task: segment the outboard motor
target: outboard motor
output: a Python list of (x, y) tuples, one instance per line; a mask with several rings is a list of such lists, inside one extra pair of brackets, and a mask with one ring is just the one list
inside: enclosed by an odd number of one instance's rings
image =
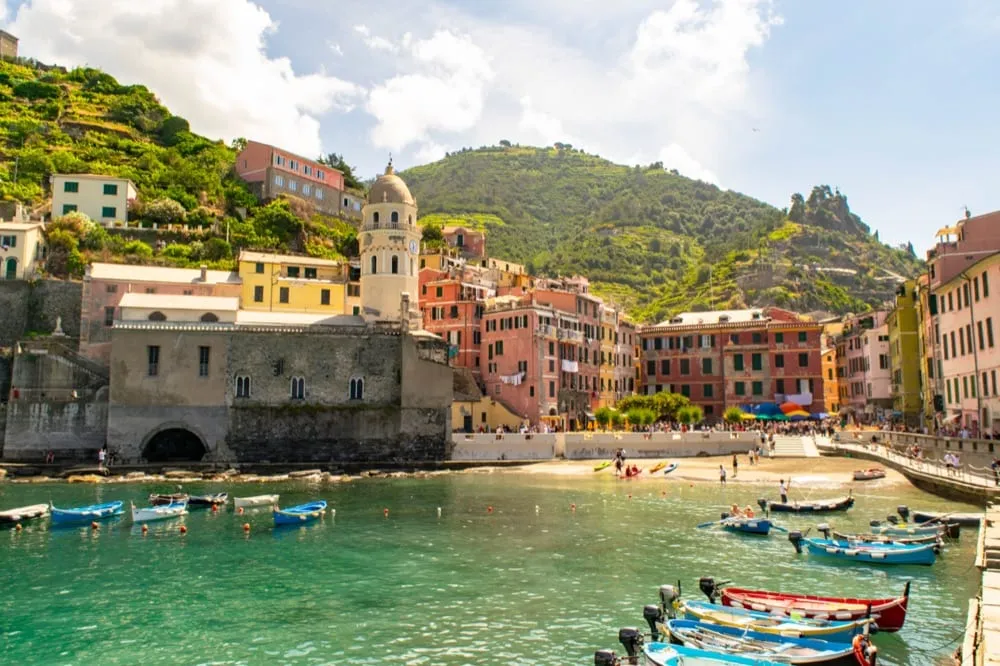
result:
[(650, 628), (651, 632), (651, 637), (653, 641), (658, 641), (659, 639), (658, 623), (662, 623), (664, 620), (664, 616), (662, 610), (654, 604), (644, 605), (643, 612), (643, 616)]
[(643, 644), (643, 638), (641, 633), (637, 628), (631, 627), (619, 629), (619, 640), (625, 649), (628, 657), (637, 657)]
[(760, 507), (762, 511), (767, 512), (768, 502), (768, 500), (763, 498), (758, 498), (757, 502)]
[(679, 598), (679, 594), (675, 587), (671, 585), (661, 585), (659, 591), (662, 609), (667, 618), (672, 619), (675, 617), (674, 602)]
[(817, 530), (822, 533), (825, 539), (830, 539), (831, 528), (830, 528), (829, 524), (825, 523), (821, 523), (817, 525)]
[(908, 506), (904, 505), (897, 506), (897, 512), (904, 522), (909, 522), (910, 512)]
[(946, 532), (949, 537), (953, 539), (958, 539), (960, 535), (961, 528), (960, 523), (948, 523), (946, 526)]
[(714, 578), (706, 576), (699, 579), (699, 588), (708, 598), (711, 603), (717, 603), (719, 590)]
[(594, 666), (618, 666), (620, 663), (615, 652), (610, 650), (597, 650), (594, 655)]
[(797, 553), (802, 554), (802, 548), (801, 544), (803, 539), (803, 535), (801, 531), (796, 530), (788, 533), (788, 538), (794, 547)]
[(725, 520), (730, 517), (730, 513), (728, 512), (722, 512), (720, 515), (720, 520)]
[(899, 520), (896, 515), (891, 515), (887, 516), (887, 522), (888, 522), (894, 525), (898, 525), (899, 524)]

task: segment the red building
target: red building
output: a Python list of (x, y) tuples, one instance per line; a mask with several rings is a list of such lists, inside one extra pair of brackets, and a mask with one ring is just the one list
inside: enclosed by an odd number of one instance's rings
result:
[(470, 369), (478, 380), (480, 375), (481, 321), (486, 300), (495, 296), (495, 290), (487, 284), (476, 282), (472, 276), (465, 276), (461, 270), (438, 270), (431, 268), (422, 268), (419, 273), (420, 287), (419, 303), (423, 316), (424, 329), (440, 336), (450, 344), (452, 365)]
[(821, 342), (823, 326), (791, 312), (774, 308), (680, 314), (657, 325), (640, 329), (641, 349), (641, 393), (651, 394), (664, 391), (683, 394), (704, 410), (707, 420), (720, 419), (727, 407), (768, 402), (798, 402), (808, 412), (824, 411)]
[(236, 170), (239, 176), (250, 185), (252, 191), (263, 201), (269, 201), (283, 194), (297, 197), (312, 204), (316, 210), (329, 215), (337, 215), (351, 219), (361, 219), (361, 209), (363, 202), (363, 194), (346, 190), (343, 173), (338, 170), (273, 146), (250, 140), (237, 157)]

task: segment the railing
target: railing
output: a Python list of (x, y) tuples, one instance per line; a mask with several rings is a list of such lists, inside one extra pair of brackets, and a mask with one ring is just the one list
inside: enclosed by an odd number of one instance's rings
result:
[(938, 477), (942, 479), (958, 481), (972, 485), (988, 488), (996, 487), (997, 480), (991, 469), (960, 463), (957, 468), (948, 465), (942, 461), (929, 458), (917, 458), (899, 452), (884, 444), (841, 442), (832, 442), (829, 446), (836, 450), (854, 451), (869, 454), (913, 471)]

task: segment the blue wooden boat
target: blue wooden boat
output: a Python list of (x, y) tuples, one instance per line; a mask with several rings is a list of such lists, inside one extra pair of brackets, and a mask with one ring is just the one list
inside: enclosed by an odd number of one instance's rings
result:
[(936, 561), (937, 544), (917, 544), (911, 545), (891, 543), (854, 543), (840, 540), (816, 539), (803, 536), (801, 532), (795, 531), (789, 533), (789, 540), (800, 554), (804, 548), (812, 555), (819, 555), (847, 561), (884, 565), (900, 565), (904, 564), (931, 565)]
[(50, 503), (52, 523), (57, 524), (81, 524), (115, 517), (123, 514), (124, 510), (122, 501), (111, 502), (64, 509), (56, 507)]
[(745, 518), (729, 517), (721, 521), (720, 525), (724, 530), (741, 533), (767, 536), (773, 524), (770, 520), (762, 518)]
[(627, 664), (638, 664), (641, 657), (647, 666), (720, 666), (728, 664), (743, 666), (778, 666), (779, 662), (775, 662), (748, 656), (727, 654), (654, 641), (645, 645), (642, 634), (635, 628), (624, 628), (619, 631), (619, 640), (625, 649), (627, 656), (620, 659), (612, 650), (600, 650), (594, 654), (594, 666), (623, 666)]
[(312, 502), (283, 509), (275, 509), (273, 513), (275, 525), (299, 525), (320, 519), (324, 514), (327, 507), (327, 502), (322, 500)]
[(689, 620), (676, 619), (665, 622), (671, 642), (680, 644), (686, 647), (732, 654), (753, 653), (756, 657), (792, 664), (812, 664), (855, 663), (853, 646), (848, 643), (836, 643), (824, 640), (783, 636)]

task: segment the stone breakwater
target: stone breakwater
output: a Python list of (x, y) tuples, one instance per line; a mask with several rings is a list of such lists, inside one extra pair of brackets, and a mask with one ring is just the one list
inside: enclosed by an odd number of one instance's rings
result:
[(342, 471), (300, 470), (287, 473), (271, 474), (242, 473), (238, 470), (231, 469), (220, 472), (201, 472), (190, 470), (173, 470), (162, 473), (150, 473), (135, 471), (122, 474), (100, 474), (93, 470), (82, 470), (77, 473), (67, 473), (61, 476), (51, 476), (36, 473), (13, 475), (6, 469), (0, 467), (0, 481), (16, 484), (59, 483), (125, 484), (168, 483), (176, 484), (199, 483), (273, 483), (298, 481), (312, 483), (346, 483), (358, 480), (377, 478), (428, 478), (452, 472), (450, 470), (410, 471), (392, 471), (370, 470), (357, 474), (348, 474)]

